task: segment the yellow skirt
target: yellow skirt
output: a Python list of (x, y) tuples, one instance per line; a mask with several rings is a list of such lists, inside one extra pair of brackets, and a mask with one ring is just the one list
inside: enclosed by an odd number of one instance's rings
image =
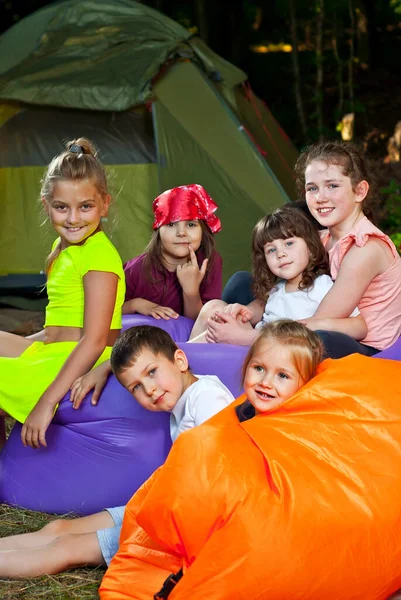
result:
[[(19, 422), (23, 423), (49, 385), (53, 382), (70, 354), (79, 342), (60, 342), (48, 344), (41, 342), (34, 342), (17, 358), (0, 357), (0, 408)], [(112, 347), (107, 346), (94, 366), (95, 367), (110, 358)]]

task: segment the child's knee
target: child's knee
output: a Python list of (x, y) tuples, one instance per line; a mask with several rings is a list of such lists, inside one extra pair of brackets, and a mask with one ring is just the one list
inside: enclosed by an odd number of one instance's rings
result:
[(60, 564), (63, 564), (63, 569), (67, 569), (85, 565), (98, 566), (104, 564), (104, 561), (99, 544), (96, 532), (82, 533), (76, 534), (72, 533), (68, 533), (57, 538), (51, 543), (51, 547)]
[(215, 300), (211, 300), (204, 304), (201, 310), (200, 315), (206, 319), (210, 317), (214, 316), (215, 312), (223, 310), (227, 305), (224, 301), (217, 299), (213, 299)]
[(71, 520), (63, 519), (59, 519), (52, 521), (44, 526), (41, 531), (46, 534), (56, 537), (69, 533), (71, 528)]

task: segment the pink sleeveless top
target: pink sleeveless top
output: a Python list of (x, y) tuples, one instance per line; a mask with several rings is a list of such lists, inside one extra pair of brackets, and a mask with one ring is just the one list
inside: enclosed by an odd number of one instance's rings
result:
[[(394, 259), (386, 271), (373, 279), (359, 302), (358, 307), (367, 324), (368, 334), (362, 342), (380, 350), (387, 348), (401, 336), (401, 259), (391, 239), (371, 223), (365, 216), (356, 225), (352, 230), (338, 241), (329, 252), (330, 267), (332, 279), (336, 279), (343, 258), (354, 243), (361, 248), (366, 244), (370, 237), (376, 237), (387, 243), (393, 255)], [(329, 231), (321, 231), (322, 244), (326, 246), (330, 238)]]

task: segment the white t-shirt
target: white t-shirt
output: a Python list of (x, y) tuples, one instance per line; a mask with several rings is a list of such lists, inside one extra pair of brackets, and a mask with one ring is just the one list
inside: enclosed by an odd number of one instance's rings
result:
[(217, 376), (209, 375), (195, 375), (198, 379), (183, 394), (171, 412), (170, 419), (170, 431), (172, 440), (175, 441), (180, 433), (193, 427), (201, 424), (213, 416), (232, 402), (234, 398), (230, 391), (220, 380)]
[[(314, 282), (313, 287), (308, 290), (299, 290), (292, 292), (286, 292), (285, 289), (286, 280), (279, 280), (270, 294), (265, 306), (262, 321), (257, 324), (255, 328), (261, 328), (263, 324), (285, 318), (294, 320), (305, 319), (313, 316), (317, 310), (324, 297), (334, 284), (331, 278), (327, 275), (320, 275)], [(356, 316), (360, 314), (356, 308), (350, 316)]]

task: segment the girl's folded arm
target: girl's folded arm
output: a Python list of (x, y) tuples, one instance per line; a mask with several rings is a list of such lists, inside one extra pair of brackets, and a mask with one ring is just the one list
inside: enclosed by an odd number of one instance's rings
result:
[(368, 242), (365, 246), (361, 247), (353, 246), (344, 257), (334, 285), (323, 299), (313, 318), (319, 319), (324, 318), (339, 319), (348, 317), (358, 305), (371, 281), (379, 274), (381, 265), (377, 245), (373, 242)]
[(309, 319), (301, 320), (299, 321), (308, 326), (309, 329), (315, 330), (334, 331), (346, 334), (347, 335), (358, 341), (362, 340), (367, 336), (368, 330), (365, 320), (361, 314), (355, 317), (343, 318), (324, 318), (322, 319), (313, 317)]

